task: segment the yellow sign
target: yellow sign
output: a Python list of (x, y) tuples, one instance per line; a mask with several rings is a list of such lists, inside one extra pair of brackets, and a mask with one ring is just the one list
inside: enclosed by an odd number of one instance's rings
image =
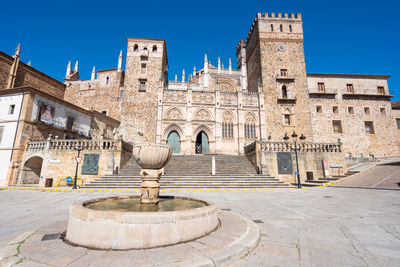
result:
[[(55, 186), (72, 186), (74, 181), (74, 176), (59, 176), (58, 175)], [(83, 184), (82, 176), (78, 176), (77, 179), (77, 184), (78, 186), (82, 186)], [(71, 182), (67, 181), (67, 179), (68, 177), (72, 177), (72, 181)]]

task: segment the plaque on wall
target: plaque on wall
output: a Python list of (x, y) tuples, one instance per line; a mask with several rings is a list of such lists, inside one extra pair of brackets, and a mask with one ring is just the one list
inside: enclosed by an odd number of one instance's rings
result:
[(82, 164), (81, 174), (84, 175), (97, 175), (99, 166), (98, 167), (99, 158), (99, 154), (85, 154), (84, 157), (83, 166)]
[(293, 170), (292, 169), (292, 162), (291, 153), (289, 152), (277, 152), (278, 174), (292, 174)]

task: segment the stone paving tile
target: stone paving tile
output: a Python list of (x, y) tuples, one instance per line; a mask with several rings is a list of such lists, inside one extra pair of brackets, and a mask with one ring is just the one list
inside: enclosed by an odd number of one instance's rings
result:
[[(234, 212), (242, 213), (252, 219), (259, 219), (265, 222), (257, 225), (261, 228), (262, 235), (260, 243), (253, 253), (236, 263), (236, 266), (389, 266), (399, 266), (400, 237), (400, 191), (336, 188), (329, 187), (303, 190), (251, 192), (240, 192), (174, 193), (176, 195), (192, 197), (214, 201), (222, 208), (229, 208)], [(55, 229), (62, 226), (68, 216), (68, 208), (73, 202), (112, 195), (108, 193), (70, 193), (1, 191), (0, 196), (0, 247), (4, 246), (22, 232), (47, 225), (52, 221), (59, 221)], [(158, 251), (150, 255), (143, 253), (132, 255), (134, 262), (144, 264), (151, 262), (154, 257), (164, 256), (172, 265), (179, 266), (187, 264), (178, 257), (177, 262), (171, 262), (176, 256)], [(109, 266), (113, 265), (105, 258), (100, 258), (91, 266)], [(87, 257), (80, 255), (81, 265), (75, 262), (75, 266), (85, 266)], [(121, 266), (132, 265), (132, 262), (120, 262)], [(205, 249), (200, 243), (196, 243), (196, 249)], [(57, 253), (56, 249), (49, 253)]]

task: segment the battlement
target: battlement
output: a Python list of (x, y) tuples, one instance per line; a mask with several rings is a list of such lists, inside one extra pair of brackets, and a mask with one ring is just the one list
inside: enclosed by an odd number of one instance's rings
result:
[(296, 20), (301, 21), (302, 19), (301, 13), (295, 13), (297, 14), (292, 13), (288, 14), (289, 13), (273, 13), (275, 12), (269, 13), (265, 13), (263, 14), (259, 12), (258, 14), (257, 12), (257, 18), (259, 19), (263, 18), (268, 19), (287, 20)]
[[(301, 23), (302, 21), (302, 17), (301, 13), (275, 13), (273, 12), (269, 13), (264, 13), (258, 12), (254, 20), (244, 43), (246, 46), (248, 42), (250, 37), (253, 32), (255, 27), (257, 24), (258, 20), (265, 20), (278, 23), (285, 23), (287, 20), (287, 23)], [(239, 42), (237, 49), (240, 48), (241, 43)]]
[(244, 41), (242, 40), (240, 40), (236, 48), (236, 54), (238, 54), (240, 52), (241, 48), (245, 46)]

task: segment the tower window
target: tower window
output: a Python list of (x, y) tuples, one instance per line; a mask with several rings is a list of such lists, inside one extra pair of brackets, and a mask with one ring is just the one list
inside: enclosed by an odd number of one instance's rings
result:
[(155, 52), (153, 53), (157, 52), (157, 46), (155, 44), (152, 49), (152, 52)]
[(322, 113), (322, 106), (316, 106), (316, 112), (318, 113)]
[(338, 106), (333, 106), (332, 109), (334, 114), (339, 114), (339, 111)]
[(141, 72), (142, 74), (146, 74), (146, 64), (141, 64)]
[(354, 114), (354, 108), (350, 106), (349, 108), (348, 106), (348, 113), (350, 114)]
[(283, 32), (283, 27), (281, 23), (280, 26), (280, 32)]
[(325, 84), (321, 82), (322, 83), (318, 83), (318, 91), (321, 92), (325, 92)]
[(9, 113), (10, 115), (14, 114), (15, 110), (15, 105), (10, 105), (9, 108)]
[(146, 92), (146, 86), (147, 80), (139, 80), (139, 92)]
[(292, 32), (292, 25), (289, 25), (289, 32)]
[(346, 85), (347, 89), (347, 92), (350, 93), (354, 93), (354, 89), (353, 84), (348, 84)]
[(398, 117), (396, 120), (397, 128), (400, 129), (400, 120)]
[(291, 121), (290, 114), (284, 114), (284, 122), (286, 126), (290, 126), (291, 125)]
[(106, 85), (110, 84), (109, 83), (109, 79), (110, 79), (107, 75), (106, 80)]
[(283, 87), (282, 85), (282, 98), (288, 98), (287, 89), (288, 88), (284, 85)]
[(370, 115), (370, 108), (368, 107), (364, 107), (364, 112), (366, 115)]
[(138, 45), (136, 43), (134, 46), (134, 50), (132, 51), (136, 51), (134, 52), (138, 51)]
[(287, 69), (281, 69), (280, 72), (280, 76), (283, 77), (287, 77)]
[(381, 107), (380, 110), (380, 114), (382, 115), (386, 115), (386, 108), (385, 107)]
[(342, 130), (342, 125), (340, 120), (334, 120), (332, 121), (333, 125), (333, 129), (334, 133), (340, 133), (344, 132)]
[(124, 93), (124, 90), (120, 90), (120, 98), (122, 98)]
[(381, 86), (377, 87), (378, 94), (382, 95), (386, 94), (385, 93), (384, 87), (379, 87)]
[(365, 126), (365, 129), (367, 134), (374, 134), (374, 129), (373, 122), (371, 121), (366, 121), (364, 122)]
[(274, 31), (274, 27), (272, 23), (270, 26), (271, 33), (272, 32)]

